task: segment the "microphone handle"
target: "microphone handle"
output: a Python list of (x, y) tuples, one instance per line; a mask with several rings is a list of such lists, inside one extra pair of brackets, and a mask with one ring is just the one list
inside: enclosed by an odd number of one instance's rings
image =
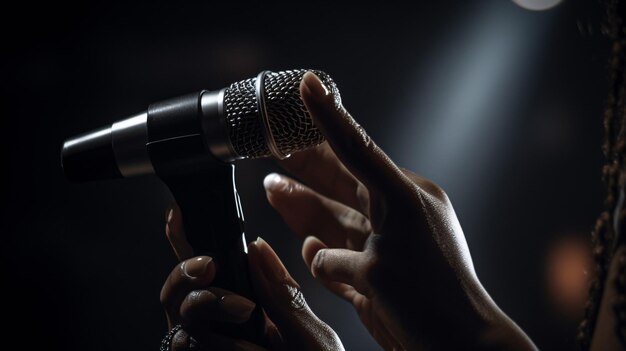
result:
[[(194, 250), (194, 255), (206, 255), (212, 257), (216, 265), (216, 277), (211, 285), (231, 291), (256, 302), (249, 274), (247, 256), (247, 243), (243, 227), (243, 214), (239, 196), (235, 184), (235, 165), (219, 162), (201, 164), (195, 171), (160, 177), (170, 190), (181, 210), (186, 238)], [(262, 309), (258, 302), (249, 321), (243, 324), (223, 323), (215, 323), (212, 327), (215, 332), (238, 339), (243, 339), (262, 346), (268, 346), (264, 337), (265, 321)]]
[[(220, 120), (219, 98), (209, 99), (208, 103), (203, 104), (203, 97), (218, 97), (220, 96), (202, 91), (151, 104), (147, 111), (147, 142), (145, 146), (155, 173), (167, 186), (180, 207), (186, 237), (194, 251), (194, 255), (206, 255), (212, 257), (216, 265), (216, 276), (211, 285), (231, 291), (256, 302), (249, 276), (247, 257), (247, 241), (245, 237), (243, 225), (243, 214), (235, 182), (234, 164), (224, 162), (211, 153), (211, 144), (207, 141), (206, 122), (215, 122)], [(257, 303), (250, 320), (244, 324), (222, 323), (213, 323), (212, 328), (214, 332), (238, 339), (244, 339), (262, 346), (266, 346), (264, 340), (265, 320), (261, 305)], [(228, 133), (223, 132), (221, 137), (226, 138)]]

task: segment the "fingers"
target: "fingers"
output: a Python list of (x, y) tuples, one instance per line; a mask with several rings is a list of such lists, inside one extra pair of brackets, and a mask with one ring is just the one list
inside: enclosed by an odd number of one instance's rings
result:
[(298, 152), (283, 160), (278, 161), (279, 165), (291, 174), (321, 194), (357, 210), (366, 215), (369, 207), (369, 195), (363, 184), (354, 177), (346, 168), (338, 158), (326, 141), (317, 147)]
[[(351, 303), (355, 303), (355, 299), (359, 294), (351, 285), (339, 282), (322, 280), (322, 282), (325, 286), (329, 290), (346, 301)], [(302, 256), (310, 271), (310, 263), (312, 262), (313, 258), (318, 251), (327, 247), (321, 240), (313, 236), (309, 236), (304, 241), (302, 248)]]
[[(331, 275), (335, 279), (341, 279), (339, 276), (328, 273), (322, 281), (326, 287), (334, 293), (353, 305), (357, 311), (372, 311), (371, 307), (362, 306), (365, 304), (370, 304), (371, 300), (361, 293), (351, 285), (338, 281), (327, 280)], [(369, 313), (365, 314), (360, 314), (360, 318), (367, 327), (374, 338), (385, 350), (402, 350), (401, 346), (397, 343), (388, 330), (381, 322), (379, 318)], [(325, 244), (317, 238), (313, 237), (307, 237), (303, 245), (302, 252), (303, 257), (310, 269), (315, 265), (314, 260), (324, 260), (316, 255), (322, 250), (327, 248)], [(367, 292), (369, 289), (361, 287), (361, 290)], [(319, 262), (317, 264), (328, 267), (326, 264)], [(355, 275), (351, 271), (348, 275), (351, 277)], [(350, 278), (346, 279), (355, 282), (355, 278)], [(360, 256), (364, 253), (356, 253)]]
[(193, 249), (186, 239), (180, 208), (175, 203), (166, 213), (166, 235), (171, 246), (179, 260), (182, 261), (193, 256)]
[(312, 235), (320, 238), (331, 247), (349, 248), (355, 250), (361, 250), (371, 230), (370, 221), (362, 214), (356, 210), (322, 195), (294, 180), (274, 173), (267, 176), (264, 181), (268, 201), (279, 213), (291, 229), (302, 239)]
[(259, 303), (263, 306), (269, 318), (275, 323), (285, 341), (292, 349), (305, 350), (344, 350), (341, 342), (335, 332), (312, 312), (308, 306), (301, 292), (298, 284), (290, 275), (287, 270), (271, 247), (263, 239), (259, 238), (248, 246), (248, 255), (252, 281)]
[(181, 317), (179, 311), (179, 307), (184, 298), (190, 291), (204, 287), (211, 283), (215, 276), (215, 265), (211, 257), (205, 256), (199, 256), (184, 261), (177, 265), (171, 272), (161, 290), (160, 299), (166, 310), (170, 327), (181, 322)]
[[(328, 249), (324, 243), (315, 237), (308, 237), (303, 244), (302, 253), (304, 259), (314, 276), (319, 277), (326, 287), (334, 293), (353, 305), (358, 312), (361, 319), (376, 341), (386, 350), (402, 350), (393, 340), (385, 329), (379, 327), (375, 324), (379, 322), (379, 318), (370, 312), (364, 313), (362, 311), (374, 311), (371, 305), (371, 293), (366, 279), (367, 269), (358, 269), (362, 263), (365, 252), (357, 252), (345, 250), (336, 250)], [(353, 267), (349, 261), (354, 262)]]
[(220, 288), (211, 287), (206, 289), (190, 291), (183, 300), (180, 306), (180, 315), (185, 322), (192, 325), (204, 324), (211, 321), (234, 323), (244, 323), (249, 319), (256, 305), (255, 303), (244, 297)]
[(404, 175), (382, 150), (372, 141), (362, 128), (341, 105), (338, 96), (331, 93), (314, 73), (308, 72), (303, 76), (300, 86), (301, 96), (316, 126), (325, 137), (339, 159), (351, 173), (371, 191), (376, 190), (384, 193), (389, 185), (397, 185), (399, 179), (404, 179)]

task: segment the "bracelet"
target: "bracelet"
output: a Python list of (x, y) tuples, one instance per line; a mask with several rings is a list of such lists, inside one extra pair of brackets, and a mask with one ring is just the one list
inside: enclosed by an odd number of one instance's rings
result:
[(161, 342), (160, 348), (159, 351), (170, 351), (171, 343), (172, 340), (175, 334), (181, 329), (182, 329), (182, 325), (178, 324), (172, 328), (164, 337)]

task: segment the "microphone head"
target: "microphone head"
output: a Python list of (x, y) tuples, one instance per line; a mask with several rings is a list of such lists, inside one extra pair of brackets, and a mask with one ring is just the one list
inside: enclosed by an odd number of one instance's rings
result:
[(224, 91), (224, 113), (231, 145), (240, 158), (257, 158), (272, 155), (278, 158), (288, 157), (291, 153), (309, 148), (318, 145), (323, 142), (324, 138), (315, 126), (301, 98), (299, 87), (302, 78), (305, 73), (310, 71), (316, 74), (335, 97), (339, 100), (339, 94), (336, 85), (329, 75), (321, 71), (315, 70), (298, 69), (276, 72), (265, 71), (254, 78), (243, 80), (232, 84)]

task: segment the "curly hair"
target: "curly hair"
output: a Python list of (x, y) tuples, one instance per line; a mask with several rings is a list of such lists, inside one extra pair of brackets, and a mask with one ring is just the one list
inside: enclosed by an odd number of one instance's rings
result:
[(618, 278), (611, 282), (621, 296), (612, 307), (617, 321), (616, 332), (621, 343), (626, 349), (626, 257), (615, 257), (616, 248), (624, 243), (623, 223), (626, 216), (626, 208), (623, 204), (625, 197), (624, 191), (626, 184), (626, 84), (626, 28), (624, 24), (624, 15), (626, 11), (625, 1), (615, 0), (605, 0), (606, 13), (603, 29), (611, 44), (608, 66), (608, 76), (609, 90), (604, 113), (604, 141), (602, 148), (605, 159), (605, 163), (602, 169), (602, 179), (606, 187), (606, 195), (603, 211), (600, 215), (592, 232), (593, 255), (595, 264), (593, 279), (591, 283), (584, 317), (579, 326), (578, 341), (582, 350), (589, 350), (599, 312), (602, 297), (608, 277), (608, 271), (612, 261), (617, 260), (619, 267)]

